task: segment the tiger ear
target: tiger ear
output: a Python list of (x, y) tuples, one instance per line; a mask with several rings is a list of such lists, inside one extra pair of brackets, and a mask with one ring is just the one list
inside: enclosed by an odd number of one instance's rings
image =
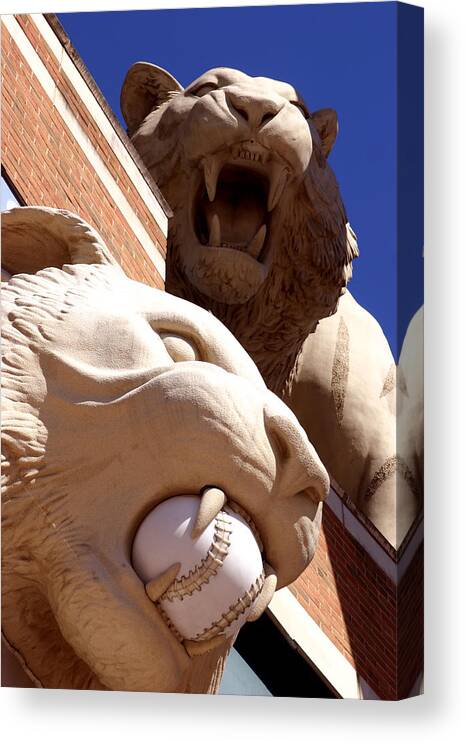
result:
[(322, 146), (322, 150), (325, 157), (329, 155), (336, 139), (338, 132), (338, 120), (336, 111), (334, 109), (326, 108), (314, 112), (311, 117), (320, 137)]
[(136, 62), (128, 71), (122, 86), (120, 98), (120, 105), (122, 113), (128, 128), (128, 134), (131, 135), (151, 111), (158, 107), (167, 100), (170, 94), (174, 92), (180, 92), (184, 89), (173, 76), (165, 70), (155, 65), (145, 62)]
[(77, 215), (69, 211), (39, 206), (16, 207), (1, 213), (2, 266), (7, 278), (19, 273), (32, 274), (49, 267), (61, 268), (67, 264), (110, 265), (118, 268), (118, 263), (112, 255), (100, 236), (90, 225)]

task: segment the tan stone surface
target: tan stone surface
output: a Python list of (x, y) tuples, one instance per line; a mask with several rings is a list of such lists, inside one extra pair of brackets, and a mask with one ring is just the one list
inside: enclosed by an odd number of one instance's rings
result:
[[(128, 73), (121, 95), (122, 109), (126, 114), (133, 143), (174, 211), (169, 230), (169, 249), (167, 259), (167, 290), (208, 308), (229, 327), (256, 362), (270, 388), (281, 394), (305, 338), (320, 318), (334, 312), (340, 292), (350, 276), (352, 259), (357, 253), (356, 241), (347, 226), (347, 220), (334, 175), (325, 160), (338, 131), (335, 112), (328, 108), (310, 115), (303, 100), (291, 85), (265, 78), (253, 78), (239, 71), (223, 68), (208, 71), (184, 90), (172, 81), (171, 91), (166, 89), (166, 73), (153, 65), (139, 63)], [(145, 114), (140, 119), (127, 113), (136, 97), (139, 101), (134, 110)]]
[(275, 570), (279, 587), (293, 581), (313, 557), (321, 516), (321, 502), (328, 489), (328, 475), (291, 411), (267, 390), (255, 366), (231, 334), (210, 314), (177, 298), (127, 279), (95, 232), (71, 213), (32, 207), (8, 211), (2, 217), (2, 242), (11, 280), (2, 286), (4, 360), (2, 432), (3, 493), (3, 630), (5, 638), (38, 684), (53, 687), (202, 692), (217, 689), (229, 643), (192, 659), (149, 598), (131, 563), (131, 546), (138, 525), (156, 504), (176, 494), (199, 494), (206, 485), (216, 485), (251, 518), (263, 542), (264, 558)]
[(317, 448), (331, 474), (362, 512), (366, 514), (392, 545), (400, 546), (419, 509), (421, 502), (422, 479), (416, 453), (412, 448), (413, 441), (401, 434), (407, 423), (419, 433), (422, 423), (416, 410), (414, 415), (409, 400), (417, 394), (412, 372), (407, 380), (402, 364), (397, 368), (386, 339), (377, 321), (347, 292), (340, 300), (337, 314), (322, 320), (314, 334), (309, 335), (303, 347), (289, 395), (286, 399)]
[(168, 238), (167, 290), (211, 310), (234, 334), (256, 362), (268, 386), (290, 403), (333, 477), (392, 544), (399, 545), (418, 511), (421, 486), (407, 446), (396, 440), (396, 407), (404, 392), (402, 378), (379, 325), (349, 294), (337, 302), (351, 275), (351, 262), (358, 254), (356, 237), (348, 222), (335, 177), (326, 159), (337, 136), (337, 116), (331, 108), (310, 113), (296, 90), (288, 84), (223, 68), (209, 70), (185, 89), (165, 71), (147, 63), (138, 63), (129, 72), (122, 89), (122, 107), (133, 142), (173, 209)]
[(398, 413), (399, 417), (398, 434), (401, 450), (404, 451), (414, 475), (421, 496), (423, 492), (424, 476), (423, 472), (424, 458), (424, 311), (422, 306), (415, 314), (410, 322), (403, 342), (398, 366), (398, 370), (404, 380), (406, 393), (402, 399), (402, 406), (398, 405)]

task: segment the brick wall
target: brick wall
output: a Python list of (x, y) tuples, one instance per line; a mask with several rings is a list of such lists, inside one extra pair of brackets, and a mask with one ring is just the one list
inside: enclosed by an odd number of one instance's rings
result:
[(423, 621), (424, 607), (424, 552), (422, 543), (398, 587), (397, 596), (397, 659), (398, 663), (397, 698), (407, 698), (419, 674), (423, 669), (424, 639), (424, 625)]
[(423, 550), (420, 546), (398, 585), (385, 573), (347, 530), (329, 507), (324, 505), (323, 526), (316, 555), (306, 572), (289, 588), (301, 605), (380, 698), (393, 700), (407, 696), (422, 669), (423, 659), (422, 605), (423, 587)]
[[(6, 27), (2, 23), (2, 166), (26, 205), (44, 205), (71, 210), (77, 213), (96, 228), (112, 252), (130, 277), (160, 288), (164, 286), (163, 280), (150, 257), (132, 230), (125, 216), (115, 204), (103, 182), (45, 91)], [(40, 58), (66, 102), (70, 112), (86, 135), (89, 147), (101, 159), (153, 243), (154, 248), (164, 258), (166, 251), (166, 240), (155, 217), (148, 209), (113, 151), (65, 75), (61, 73), (58, 63), (29, 16), (15, 16), (17, 21)], [(121, 128), (114, 134), (124, 141), (127, 137)]]

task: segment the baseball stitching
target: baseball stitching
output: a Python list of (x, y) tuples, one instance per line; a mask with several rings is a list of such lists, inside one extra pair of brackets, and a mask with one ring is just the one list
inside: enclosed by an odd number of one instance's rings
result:
[(158, 608), (161, 615), (168, 627), (180, 642), (184, 642), (184, 638), (173, 623), (172, 621), (163, 608), (160, 601), (158, 601)]
[(259, 548), (260, 552), (263, 552), (263, 545), (257, 529), (255, 523), (249, 515), (239, 504), (234, 501), (228, 501), (228, 503), (224, 508), (226, 512), (232, 512), (237, 514), (243, 518), (246, 522), (250, 529), (256, 541)]
[(207, 584), (212, 577), (217, 574), (225, 559), (228, 554), (230, 545), (230, 538), (232, 522), (222, 510), (216, 517), (214, 527), (213, 541), (208, 551), (207, 556), (186, 575), (181, 576), (174, 581), (163, 595), (161, 600), (166, 601), (182, 600), (187, 596), (191, 596), (195, 590), (201, 591), (202, 585)]
[(208, 627), (195, 636), (195, 641), (204, 641), (212, 638), (223, 632), (248, 609), (258, 596), (263, 587), (265, 579), (263, 571), (260, 576), (254, 581), (250, 587), (234, 604), (230, 605), (229, 610), (225, 613)]

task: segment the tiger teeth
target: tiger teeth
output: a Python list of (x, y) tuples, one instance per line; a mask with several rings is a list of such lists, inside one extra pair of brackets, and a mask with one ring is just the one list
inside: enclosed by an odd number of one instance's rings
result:
[(247, 621), (250, 622), (256, 621), (263, 613), (271, 601), (275, 592), (277, 584), (277, 576), (271, 565), (265, 563), (264, 567), (265, 575), (265, 580), (261, 591), (253, 606), (251, 611), (248, 616)]
[(240, 251), (246, 252), (257, 260), (263, 246), (266, 236), (267, 228), (265, 224), (260, 227), (255, 235), (250, 242), (239, 242), (235, 243), (222, 241), (221, 234), (221, 226), (218, 214), (215, 213), (211, 215), (209, 222), (209, 232), (208, 245), (212, 247), (223, 247)]
[(264, 223), (259, 229), (249, 244), (247, 250), (250, 255), (256, 259), (257, 259), (263, 247), (265, 240), (266, 236), (267, 228)]
[(148, 596), (154, 603), (157, 602), (170, 586), (176, 578), (181, 566), (179, 562), (175, 563), (162, 574), (148, 582), (145, 587)]
[(201, 656), (222, 646), (228, 639), (223, 635), (221, 634), (208, 640), (201, 641), (189, 640), (184, 640), (183, 645), (190, 657), (194, 657)]
[(254, 151), (247, 149), (239, 148), (235, 147), (232, 151), (233, 159), (240, 159), (262, 163), (265, 161), (264, 156), (261, 152)]
[(288, 171), (276, 162), (271, 170), (270, 183), (268, 198), (267, 208), (269, 212), (275, 208), (282, 196), (288, 179)]
[(213, 202), (215, 198), (219, 173), (222, 163), (218, 157), (210, 156), (206, 156), (203, 163), (205, 184), (209, 200)]
[(214, 487), (206, 487), (202, 493), (196, 520), (192, 528), (191, 537), (195, 540), (200, 536), (225, 505), (227, 499), (225, 494), (221, 489)]
[(221, 244), (221, 231), (219, 218), (216, 213), (211, 217), (209, 236), (209, 246), (216, 246)]

